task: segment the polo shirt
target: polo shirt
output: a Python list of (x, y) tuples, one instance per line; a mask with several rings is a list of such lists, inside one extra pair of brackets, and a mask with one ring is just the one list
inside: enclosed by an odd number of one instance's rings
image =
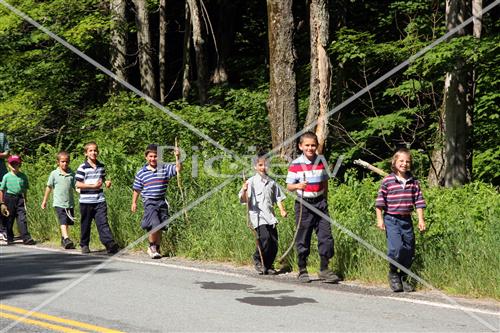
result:
[(67, 173), (64, 173), (59, 167), (51, 172), (48, 179), (47, 186), (53, 189), (53, 207), (68, 208), (73, 208), (74, 204), (73, 191), (75, 187), (75, 175), (69, 168)]
[(398, 215), (408, 215), (416, 208), (425, 208), (426, 204), (418, 180), (410, 176), (411, 177), (406, 178), (406, 182), (401, 181), (394, 173), (392, 173), (385, 177), (382, 182), (375, 203), (376, 207), (383, 209), (387, 214)]
[(0, 186), (0, 190), (12, 195), (18, 195), (26, 193), (29, 187), (28, 178), (24, 173), (20, 172), (15, 173), (9, 172), (3, 176)]
[[(77, 182), (81, 182), (85, 184), (96, 184), (99, 179), (101, 179), (104, 185), (106, 175), (105, 168), (104, 164), (96, 160), (96, 168), (92, 167), (86, 160), (84, 163), (79, 166), (76, 172), (75, 179)], [(98, 189), (80, 189), (80, 195), (79, 202), (85, 204), (91, 204), (103, 202), (105, 201), (104, 193), (102, 187)]]
[[(9, 143), (5, 134), (6, 133), (0, 132), (0, 153), (4, 153), (9, 151), (10, 150)], [(3, 175), (5, 175), (8, 171), (6, 167), (5, 162), (6, 159), (0, 159), (0, 179), (2, 179)]]
[(320, 197), (325, 191), (325, 183), (329, 178), (327, 166), (322, 162), (326, 159), (321, 155), (316, 155), (312, 161), (307, 158), (304, 153), (290, 163), (286, 179), (286, 184), (296, 184), (304, 181), (304, 178), (307, 182), (307, 187), (302, 191), (297, 191), (297, 195), (304, 198), (313, 198)]
[(164, 198), (169, 180), (177, 175), (175, 164), (159, 164), (156, 169), (152, 170), (148, 168), (148, 164), (145, 164), (136, 174), (133, 185), (133, 190), (140, 192), (143, 199), (159, 199)]
[[(266, 175), (262, 176), (258, 173), (248, 179), (248, 187), (247, 192), (249, 216), (251, 222), (254, 228), (256, 228), (261, 225), (267, 224), (272, 225), (278, 223), (274, 213), (274, 204), (282, 201), (285, 199), (285, 195), (281, 189), (275, 181)], [(242, 199), (243, 195), (243, 189), (241, 189), (239, 193), (240, 202), (245, 203)]]

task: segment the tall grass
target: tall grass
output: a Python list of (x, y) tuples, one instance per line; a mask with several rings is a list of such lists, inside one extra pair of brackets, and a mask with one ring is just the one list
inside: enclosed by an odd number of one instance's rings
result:
[[(427, 201), (426, 218), (428, 230), (422, 234), (416, 232), (417, 250), (413, 271), (436, 287), (454, 294), (500, 298), (500, 194), (493, 187), (479, 183), (473, 183), (462, 188), (452, 189), (428, 188), (423, 191)], [(188, 222), (182, 214), (172, 222), (163, 240), (162, 251), (169, 255), (205, 260), (228, 261), (238, 264), (249, 264), (255, 247), (254, 237), (246, 225), (245, 206), (239, 204), (237, 194), (241, 185), (241, 180), (236, 180), (189, 211)], [(375, 227), (374, 201), (379, 183), (370, 179), (361, 182), (352, 180), (342, 184), (330, 184), (329, 209), (332, 219), (381, 251), (386, 252), (385, 234)], [(372, 283), (386, 283), (387, 262), (333, 225), (335, 248), (333, 268), (348, 280), (360, 280)], [(53, 209), (41, 210), (40, 205), (48, 174), (55, 166), (51, 159), (41, 157), (34, 163), (26, 163), (23, 168), (30, 178), (28, 213), (30, 231), (38, 241), (58, 243), (60, 239), (58, 224)], [(121, 246), (129, 245), (144, 234), (140, 227), (141, 212), (130, 213), (132, 178), (128, 184), (118, 182), (105, 192), (108, 205), (108, 215), (113, 234)], [(175, 181), (171, 181), (167, 195), (173, 213), (177, 212), (186, 204), (193, 201), (223, 181), (202, 174), (197, 179), (189, 178), (189, 168), (183, 178), (186, 202), (182, 202)], [(279, 256), (290, 244), (294, 231), (293, 201), (290, 197), (284, 202), (290, 216), (286, 219), (279, 218)], [(314, 236), (314, 240), (308, 264), (311, 272), (320, 267)], [(71, 238), (79, 240), (78, 206), (75, 210), (77, 223), (71, 230)], [(96, 248), (102, 247), (93, 226), (91, 247)], [(288, 263), (296, 270), (296, 257), (292, 252)], [(135, 247), (142, 251), (145, 241)], [(80, 161), (74, 161), (72, 165), (74, 170)]]

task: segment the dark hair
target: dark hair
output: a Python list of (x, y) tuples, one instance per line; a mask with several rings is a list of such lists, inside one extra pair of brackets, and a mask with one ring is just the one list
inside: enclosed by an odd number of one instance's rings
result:
[(394, 173), (396, 170), (395, 166), (397, 159), (398, 158), (400, 154), (406, 154), (409, 156), (410, 160), (410, 169), (413, 163), (412, 156), (412, 155), (410, 150), (406, 148), (399, 148), (394, 154), (391, 161), (391, 168)]
[(304, 139), (313, 139), (317, 142), (315, 143), (318, 144), (318, 140), (317, 136), (314, 132), (310, 131), (308, 131), (302, 134), (301, 135), (299, 139), (299, 143), (302, 143)]
[(58, 162), (59, 160), (60, 162), (61, 157), (65, 156), (69, 158), (67, 159), (70, 159), (70, 157), (69, 153), (63, 150), (61, 151), (59, 151), (56, 156)]
[(262, 159), (266, 159), (266, 160), (270, 157), (267, 151), (261, 150), (262, 151), (258, 151), (254, 158), (252, 159), (253, 165), (256, 165), (258, 161)]
[(148, 154), (152, 152), (157, 153), (158, 149), (158, 145), (156, 144), (149, 144), (146, 149), (145, 152), (145, 156), (149, 155)]

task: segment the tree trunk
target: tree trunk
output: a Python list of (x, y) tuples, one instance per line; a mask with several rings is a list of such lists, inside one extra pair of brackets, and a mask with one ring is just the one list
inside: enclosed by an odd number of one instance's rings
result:
[(186, 1), (185, 10), (185, 29), (184, 34), (183, 61), (183, 65), (182, 94), (183, 99), (187, 101), (191, 87), (190, 81), (190, 69), (191, 59), (190, 55), (191, 43), (191, 33), (192, 29), (190, 15), (189, 6)]
[[(110, 63), (113, 73), (120, 79), (127, 82), (126, 64), (127, 42), (127, 33), (126, 10), (126, 0), (110, 0), (110, 9), (112, 24), (111, 32)], [(113, 80), (112, 85), (112, 91), (117, 91), (121, 85), (116, 80)]]
[(139, 67), (141, 83), (141, 90), (147, 95), (157, 101), (157, 93), (155, 76), (153, 62), (153, 52), (151, 40), (151, 35), (149, 31), (149, 15), (147, 11), (145, 0), (133, 0), (136, 10), (136, 19), (138, 43), (139, 63)]
[(227, 62), (234, 39), (234, 19), (239, 16), (237, 12), (237, 4), (235, 4), (233, 0), (221, 0), (218, 4), (219, 8), (218, 13), (218, 22), (215, 33), (216, 39), (217, 60), (215, 68), (211, 78), (211, 83), (218, 85), (224, 84), (228, 82)]
[(199, 101), (201, 104), (205, 104), (207, 100), (207, 82), (208, 84), (207, 75), (207, 65), (204, 48), (205, 42), (202, 35), (202, 30), (200, 17), (200, 12), (197, 0), (187, 0), (189, 7), (191, 16), (192, 30), (192, 35), (195, 54), (196, 58), (197, 76), (197, 82)]
[(290, 138), (296, 133), (297, 123), (296, 115), (297, 111), (296, 81), (294, 69), (294, 65), (295, 61), (293, 43), (293, 25), (292, 0), (267, 0), (268, 20), (269, 55), (270, 65), (270, 89), (267, 104), (270, 122), (273, 148), (279, 148), (278, 153), (282, 158), (291, 157), (295, 154), (294, 142), (290, 142), (284, 145), (284, 141)]
[(310, 22), (310, 43), (311, 49), (310, 62), (311, 66), (309, 107), (305, 124), (306, 128), (310, 126), (315, 132), (318, 137), (318, 153), (322, 155), (328, 134), (328, 115), (330, 101), (332, 68), (329, 57), (326, 50), (328, 46), (329, 36), (329, 23), (328, 0), (312, 0), (309, 2)]
[(165, 105), (168, 92), (167, 89), (166, 74), (167, 76), (166, 67), (166, 35), (167, 31), (166, 8), (166, 0), (160, 0), (159, 7), (159, 60), (159, 79), (160, 101), (161, 105)]
[[(454, 65), (453, 69), (446, 74), (444, 90), (444, 103), (443, 107), (444, 119), (445, 141), (445, 164), (444, 183), (446, 187), (459, 186), (465, 184), (467, 180), (466, 154), (467, 150), (466, 143), (467, 128), (466, 123), (466, 117), (469, 104), (468, 95), (468, 84), (470, 84), (467, 68), (463, 59), (458, 59)], [(448, 32), (465, 21), (465, 1), (461, 0), (446, 0), (446, 19)], [(465, 35), (464, 28), (458, 32), (459, 37)]]

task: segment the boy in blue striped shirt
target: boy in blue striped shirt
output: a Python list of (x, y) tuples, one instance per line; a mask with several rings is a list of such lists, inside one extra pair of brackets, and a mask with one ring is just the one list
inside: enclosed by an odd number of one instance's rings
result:
[(90, 241), (92, 219), (95, 219), (96, 224), (100, 240), (105, 246), (108, 253), (113, 254), (119, 252), (119, 246), (115, 243), (107, 218), (107, 207), (102, 186), (110, 188), (111, 184), (111, 180), (106, 180), (105, 166), (97, 158), (99, 153), (97, 144), (94, 142), (89, 142), (84, 147), (84, 153), (86, 157), (86, 161), (78, 167), (75, 177), (76, 182), (76, 186), (80, 191), (81, 232), (80, 243), (82, 253), (90, 253), (89, 245)]
[(182, 166), (179, 160), (180, 151), (176, 148), (174, 152), (176, 159), (176, 164), (162, 164), (158, 165), (158, 157), (157, 152), (158, 146), (154, 144), (149, 144), (145, 152), (145, 158), (147, 162), (136, 174), (133, 185), (133, 191), (131, 211), (136, 213), (137, 207), (137, 200), (140, 194), (142, 196), (144, 211), (141, 227), (149, 233), (148, 237), (149, 243), (147, 251), (149, 256), (154, 259), (161, 258), (160, 250), (161, 236), (162, 230), (166, 230), (168, 223), (168, 205), (165, 196), (166, 191), (169, 180), (182, 170)]

